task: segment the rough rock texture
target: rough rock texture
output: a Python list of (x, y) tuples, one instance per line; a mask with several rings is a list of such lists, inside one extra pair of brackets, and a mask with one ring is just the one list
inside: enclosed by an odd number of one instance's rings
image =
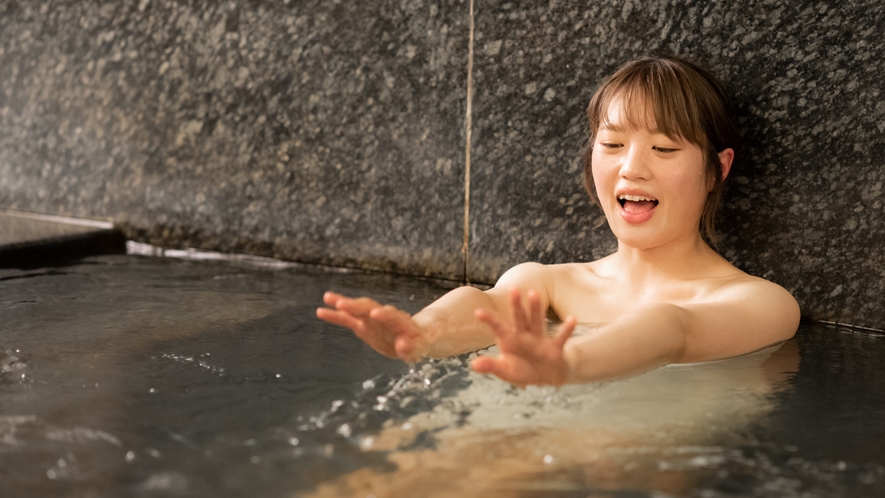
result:
[(584, 110), (598, 84), (624, 60), (651, 53), (678, 53), (705, 64), (729, 84), (744, 139), (719, 218), (723, 236), (722, 253), (742, 269), (785, 285), (799, 299), (805, 317), (885, 329), (885, 310), (881, 305), (885, 284), (885, 235), (882, 158), (885, 152), (885, 39), (880, 32), (885, 6), (878, 2), (795, 2), (759, 1), (717, 2), (577, 2), (576, 1), (479, 2), (477, 10), (471, 220), (469, 274), (476, 280), (491, 280), (513, 264), (531, 259), (548, 263), (599, 258), (616, 247), (607, 227), (595, 228), (602, 212), (591, 205), (580, 184), (582, 147), (588, 139)]
[[(194, 247), (458, 279), (463, 277), (462, 236), (469, 11), (467, 0), (231, 2), (139, 1), (11, 1), (0, 3), (0, 208), (113, 220), (133, 239), (170, 247)], [(512, 264), (528, 260), (554, 262), (595, 259), (613, 250), (614, 242), (582, 190), (580, 156), (587, 136), (583, 110), (600, 81), (627, 58), (654, 52), (676, 52), (705, 64), (729, 84), (745, 139), (722, 210), (723, 254), (744, 270), (777, 281), (797, 295), (806, 317), (885, 329), (885, 269), (883, 203), (885, 140), (885, 48), (881, 28), (885, 5), (871, 0), (851, 2), (701, 1), (476, 1), (470, 223), (469, 280), (490, 283)]]
[(444, 276), (462, 273), (463, 132), (469, 11), (456, 2), (233, 2), (144, 1), (2, 2), (0, 19), (0, 206), (36, 212), (110, 219), (134, 239), (160, 245), (255, 253), (302, 261)]

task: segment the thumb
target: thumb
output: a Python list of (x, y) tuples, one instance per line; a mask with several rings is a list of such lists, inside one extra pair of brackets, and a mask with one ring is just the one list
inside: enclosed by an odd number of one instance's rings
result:
[(480, 356), (472, 361), (471, 368), (476, 372), (482, 374), (491, 374), (505, 379), (505, 369), (499, 359), (485, 356)]

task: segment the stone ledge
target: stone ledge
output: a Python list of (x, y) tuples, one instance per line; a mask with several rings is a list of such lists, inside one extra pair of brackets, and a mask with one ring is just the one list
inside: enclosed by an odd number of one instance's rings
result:
[(124, 236), (111, 223), (98, 221), (35, 214), (9, 210), (0, 210), (0, 268), (19, 267), (35, 267), (62, 263), (92, 255), (125, 253), (126, 249)]

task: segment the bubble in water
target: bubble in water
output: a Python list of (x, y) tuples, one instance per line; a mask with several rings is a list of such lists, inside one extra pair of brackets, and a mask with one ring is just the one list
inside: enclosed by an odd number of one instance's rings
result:
[(340, 426), (336, 432), (346, 438), (351, 436), (351, 429), (349, 425), (345, 423)]

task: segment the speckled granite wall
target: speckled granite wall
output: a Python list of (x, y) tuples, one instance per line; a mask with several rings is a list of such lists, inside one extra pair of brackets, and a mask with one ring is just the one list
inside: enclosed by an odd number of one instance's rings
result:
[[(160, 245), (253, 253), (311, 262), (460, 278), (469, 16), (468, 0), (208, 2), (70, 0), (0, 2), (0, 208), (114, 220), (131, 238)], [(885, 6), (882, 2), (672, 1), (476, 0), (469, 276), (472, 281), (492, 281), (515, 262), (588, 260), (611, 252), (615, 243), (605, 228), (592, 228), (601, 214), (591, 207), (580, 185), (580, 154), (586, 135), (583, 110), (601, 79), (626, 59), (655, 51), (675, 52), (700, 60), (730, 84), (746, 143), (738, 158), (722, 217), (724, 253), (740, 267), (779, 282), (795, 293), (806, 317), (885, 329), (885, 268), (883, 198), (885, 143), (885, 46), (881, 29)]]
[(679, 53), (704, 63), (727, 82), (733, 95), (745, 144), (735, 165), (719, 224), (725, 236), (722, 253), (744, 270), (776, 281), (795, 293), (806, 317), (885, 329), (885, 200), (883, 196), (885, 145), (885, 41), (880, 24), (885, 20), (885, 2), (679, 1), (623, 2), (536, 1), (478, 2), (476, 25), (476, 86), (471, 215), (472, 237), (469, 274), (478, 279), (489, 279), (521, 260), (557, 262), (598, 258), (616, 246), (606, 227), (592, 228), (602, 212), (591, 206), (580, 185), (581, 147), (587, 138), (583, 111), (601, 80), (626, 59), (659, 51)]
[(8, 1), (0, 5), (0, 206), (34, 212), (111, 219), (131, 238), (160, 245), (253, 253), (310, 262), (445, 276), (462, 273), (464, 118), (469, 10), (456, 0), (424, 2), (256, 1), (244, 2), (136, 1)]

